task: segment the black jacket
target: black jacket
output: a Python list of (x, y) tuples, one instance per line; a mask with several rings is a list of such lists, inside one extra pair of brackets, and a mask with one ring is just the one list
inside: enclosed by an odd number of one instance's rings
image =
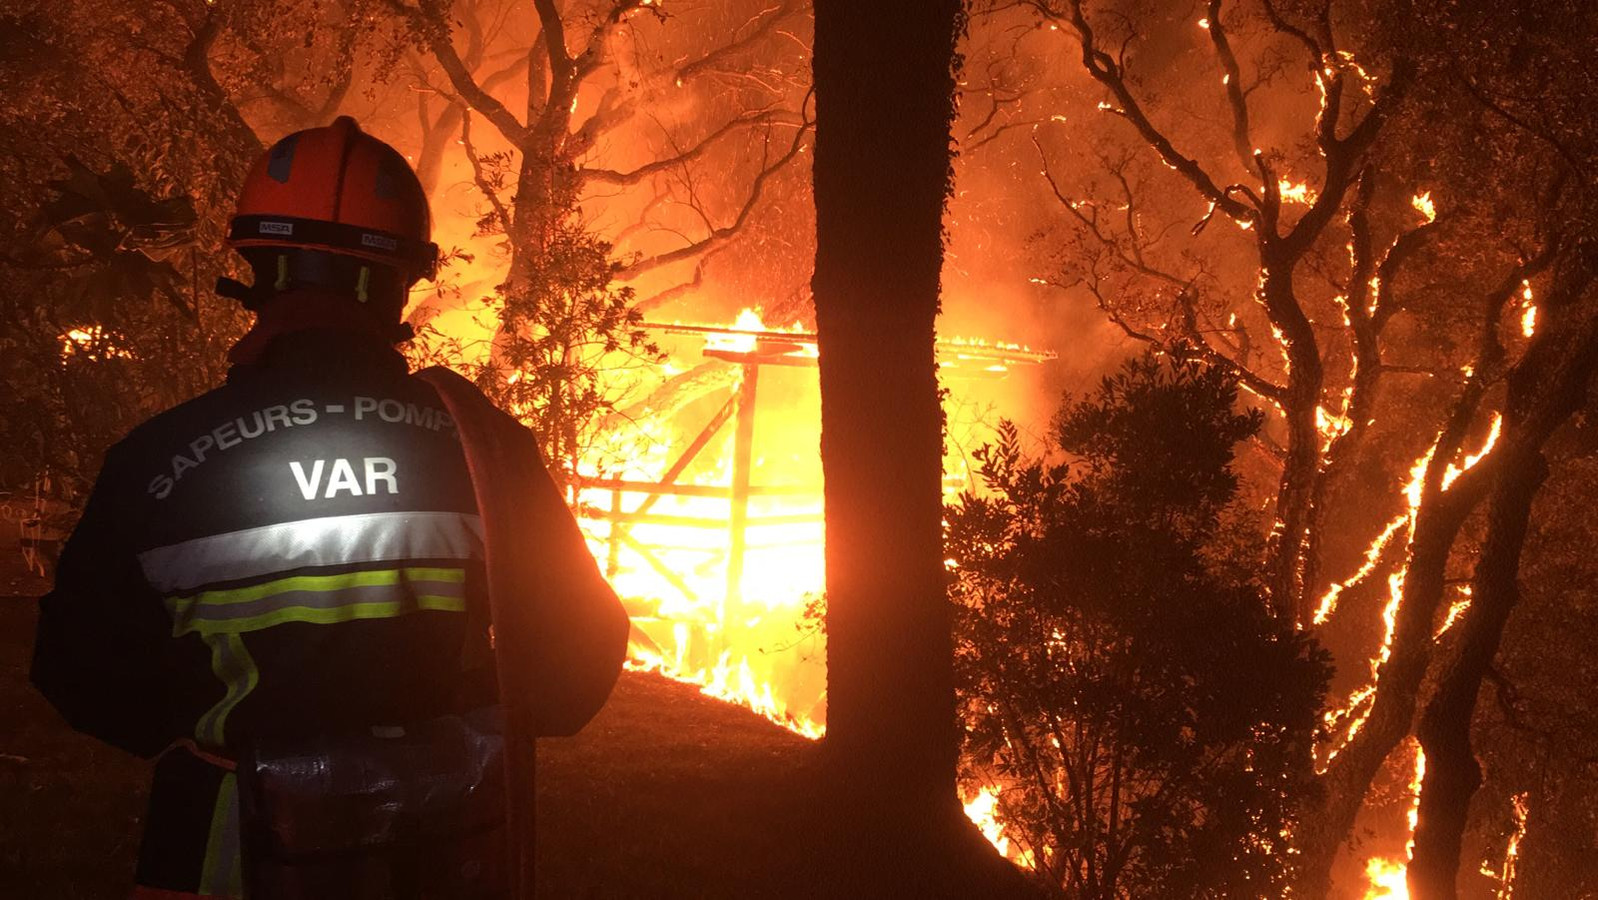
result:
[(301, 332), (276, 338), (257, 365), (234, 368), (226, 385), (145, 422), (110, 451), (79, 525), (63, 550), (54, 590), (43, 598), (32, 675), (35, 684), (74, 727), (144, 757), (191, 741), (202, 753), (166, 753), (157, 768), (138, 881), (168, 890), (226, 894), (235, 877), (227, 852), (231, 776), (199, 759), (206, 752), (222, 756), (254, 735), (289, 736), (424, 719), (493, 701), (493, 672), (484, 619), (466, 612), (484, 607), (483, 532), (456, 428), (432, 387), (407, 374), (404, 359), (386, 345), (347, 333)]

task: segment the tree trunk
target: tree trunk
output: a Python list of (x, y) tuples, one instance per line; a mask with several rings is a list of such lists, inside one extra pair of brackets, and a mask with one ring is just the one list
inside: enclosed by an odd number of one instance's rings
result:
[(1419, 511), (1406, 562), (1406, 572), (1390, 656), (1377, 672), (1377, 692), (1367, 720), (1356, 736), (1332, 759), (1322, 780), (1323, 790), (1307, 805), (1294, 843), (1301, 857), (1295, 895), (1310, 898), (1326, 897), (1331, 887), (1331, 871), (1338, 851), (1352, 830), (1357, 814), (1371, 783), (1389, 755), (1410, 733), (1417, 698), (1430, 657), (1432, 623), (1445, 590), (1447, 564), (1457, 533), (1485, 491), (1492, 463), (1489, 459), (1466, 473), (1445, 493), (1430, 495)]
[(1420, 900), (1454, 900), (1456, 877), (1469, 804), (1482, 779), (1470, 743), (1470, 727), (1481, 683), (1497, 649), (1511, 611), (1518, 598), (1517, 580), (1520, 558), (1533, 501), (1548, 472), (1542, 455), (1534, 451), (1525, 459), (1509, 460), (1489, 506), (1487, 532), (1475, 572), (1472, 606), (1464, 622), (1460, 651), (1444, 672), (1437, 690), (1421, 718), (1417, 732), (1427, 759), (1408, 879), (1411, 895)]
[(949, 189), (954, 50), (962, 19), (959, 0), (889, 0), (879, 3), (821, 0), (816, 5), (814, 69), (817, 121), (814, 167), (818, 251), (813, 281), (818, 323), (827, 540), (828, 730), (825, 745), (832, 793), (828, 818), (837, 826), (833, 875), (839, 892), (861, 896), (949, 896), (955, 882), (949, 874), (973, 855), (953, 848), (961, 815), (955, 788), (958, 734), (953, 698), (951, 618), (945, 595), (941, 530), (941, 414), (934, 356), (934, 324), (939, 308), (943, 207)]
[(1428, 755), (1427, 775), (1422, 786), (1409, 884), (1418, 900), (1456, 897), (1455, 880), (1469, 803), (1480, 783), (1480, 772), (1471, 750), (1469, 728), (1481, 681), (1492, 660), (1516, 599), (1519, 561), (1533, 501), (1548, 472), (1540, 450), (1551, 434), (1583, 406), (1598, 363), (1598, 317), (1588, 295), (1598, 276), (1598, 243), (1574, 240), (1556, 260), (1553, 282), (1543, 308), (1546, 323), (1509, 374), (1503, 459), (1488, 519), (1488, 531), (1475, 573), (1475, 596), (1463, 624), (1462, 648), (1443, 675), (1436, 694), (1423, 715), (1417, 732)]

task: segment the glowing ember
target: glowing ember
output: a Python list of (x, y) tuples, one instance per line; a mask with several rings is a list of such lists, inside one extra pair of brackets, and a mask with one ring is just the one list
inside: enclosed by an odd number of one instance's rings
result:
[(1425, 218), (1428, 223), (1435, 221), (1436, 217), (1436, 208), (1431, 196), (1431, 192), (1427, 191), (1413, 196), (1411, 202), (1412, 206)]
[(1533, 337), (1536, 330), (1538, 312), (1534, 300), (1532, 288), (1529, 280), (1523, 281), (1521, 327), (1521, 332), (1524, 337)]
[(1436, 632), (1435, 637), (1439, 637), (1451, 628), (1471, 605), (1472, 593), (1470, 586), (1466, 585), (1460, 587), (1460, 596), (1450, 606), (1445, 616), (1444, 621)]
[[(1341, 732), (1328, 749), (1322, 768), (1336, 756), (1339, 749), (1358, 733), (1369, 714), (1369, 702), (1375, 694), (1375, 681), (1379, 668), (1389, 658), (1396, 629), (1397, 612), (1401, 602), (1407, 568), (1400, 568), (1388, 577), (1389, 593), (1383, 611), (1384, 637), (1378, 653), (1370, 660), (1370, 680), (1352, 694), (1342, 707), (1328, 712), (1322, 717), (1329, 733)], [(1389, 524), (1367, 550), (1364, 563), (1352, 577), (1336, 585), (1323, 597), (1314, 617), (1316, 624), (1324, 622), (1335, 609), (1340, 593), (1360, 582), (1376, 568), (1390, 543), (1402, 532), (1406, 547), (1413, 534), (1415, 519), (1422, 501), (1426, 476), (1437, 448), (1436, 442), (1412, 467), (1410, 480), (1403, 491), (1408, 503), (1405, 512)], [(1476, 453), (1468, 455), (1458, 464), (1448, 463), (1440, 480), (1440, 488), (1445, 491), (1464, 473), (1490, 454), (1502, 431), (1502, 415), (1495, 414), (1483, 444)]]
[(114, 339), (99, 325), (82, 328), (71, 328), (60, 335), (61, 347), (61, 358), (66, 359), (79, 355), (95, 360), (115, 358), (132, 358), (132, 353), (122, 347), (117, 346)]
[(1300, 182), (1296, 183), (1284, 178), (1278, 181), (1278, 189), (1281, 197), (1284, 201), (1309, 205), (1313, 205), (1319, 196), (1305, 183)]
[(1414, 843), (1413, 834), (1418, 821), (1419, 796), (1426, 765), (1425, 754), (1416, 742), (1413, 773), (1409, 788), (1411, 799), (1407, 816), (1409, 835), (1403, 862), (1378, 857), (1367, 860), (1366, 873), (1371, 885), (1364, 896), (1364, 900), (1408, 900), (1407, 866), (1412, 854)]
[(1480, 873), (1498, 881), (1498, 888), (1495, 895), (1499, 900), (1510, 900), (1513, 896), (1519, 849), (1520, 844), (1525, 835), (1528, 810), (1528, 793), (1522, 792), (1512, 797), (1514, 823), (1514, 827), (1506, 847), (1505, 858), (1500, 871), (1495, 871), (1488, 865), (1484, 863), (1480, 869)]

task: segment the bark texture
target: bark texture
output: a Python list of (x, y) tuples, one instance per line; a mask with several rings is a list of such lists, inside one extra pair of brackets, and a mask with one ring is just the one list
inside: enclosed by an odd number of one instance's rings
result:
[(955, 787), (958, 735), (953, 699), (951, 619), (945, 595), (941, 545), (941, 416), (934, 353), (934, 324), (939, 308), (943, 208), (950, 185), (950, 124), (953, 113), (953, 66), (962, 13), (959, 0), (890, 0), (880, 3), (822, 0), (816, 4), (814, 72), (817, 124), (814, 175), (818, 235), (813, 287), (817, 309), (822, 403), (822, 455), (826, 485), (829, 770), (837, 793), (830, 797), (832, 824), (839, 825), (833, 874), (840, 893), (862, 896), (944, 896), (962, 892), (947, 874), (971, 853), (951, 852), (960, 813)]
[(1464, 631), (1459, 652), (1443, 672), (1438, 689), (1421, 717), (1417, 733), (1427, 759), (1413, 854), (1407, 875), (1412, 896), (1420, 900), (1451, 900), (1456, 897), (1455, 883), (1460, 859), (1462, 838), (1471, 799), (1481, 783), (1481, 772), (1471, 748), (1470, 725), (1479, 690), (1518, 595), (1517, 574), (1532, 503), (1548, 472), (1541, 455), (1533, 452), (1532, 458), (1506, 470), (1489, 506), (1487, 532), (1482, 553), (1476, 567), (1471, 611), (1462, 625)]
[(1565, 242), (1554, 258), (1552, 288), (1543, 305), (1547, 322), (1509, 373), (1499, 473), (1488, 512), (1486, 537), (1474, 572), (1473, 601), (1461, 625), (1460, 650), (1445, 664), (1436, 690), (1420, 717), (1417, 732), (1428, 760), (1420, 797), (1414, 847), (1408, 877), (1411, 894), (1419, 900), (1451, 900), (1457, 896), (1456, 879), (1470, 802), (1482, 780), (1471, 744), (1470, 726), (1482, 682), (1493, 660), (1518, 597), (1519, 564), (1533, 502), (1548, 472), (1542, 449), (1552, 434), (1583, 406), (1598, 365), (1598, 313), (1591, 290), (1598, 279), (1598, 244), (1584, 238)]

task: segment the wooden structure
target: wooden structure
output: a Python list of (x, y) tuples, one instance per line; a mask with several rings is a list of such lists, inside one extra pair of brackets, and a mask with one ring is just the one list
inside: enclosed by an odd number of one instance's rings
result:
[[(608, 522), (606, 570), (612, 580), (618, 574), (623, 547), (635, 553), (689, 601), (700, 601), (696, 591), (631, 532), (639, 524), (657, 524), (726, 531), (726, 589), (719, 605), (719, 621), (728, 622), (727, 611), (742, 602), (742, 586), (750, 526), (822, 522), (821, 514), (750, 517), (750, 498), (765, 496), (822, 496), (821, 485), (759, 485), (752, 483), (753, 452), (760, 371), (765, 366), (814, 367), (818, 364), (816, 336), (811, 333), (645, 322), (645, 328), (668, 334), (704, 337), (703, 356), (738, 366), (742, 371), (723, 402), (657, 481), (598, 478), (578, 478), (579, 490), (609, 492), (609, 509), (586, 508), (584, 516)], [(938, 344), (940, 369), (955, 375), (999, 378), (1013, 366), (1037, 364), (1055, 357), (1052, 353), (1011, 345), (941, 339)], [(725, 485), (679, 484), (679, 478), (730, 423), (734, 431), (730, 482)], [(725, 498), (729, 505), (725, 519), (655, 514), (652, 509), (666, 496)], [(630, 510), (623, 504), (627, 495), (643, 495)]]

